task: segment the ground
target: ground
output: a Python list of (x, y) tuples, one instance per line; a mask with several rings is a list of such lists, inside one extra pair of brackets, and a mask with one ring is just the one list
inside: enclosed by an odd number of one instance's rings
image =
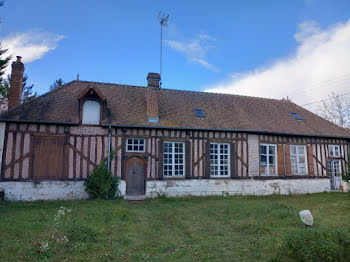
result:
[(305, 228), (298, 215), (299, 210), (309, 209), (314, 217), (314, 227), (340, 228), (350, 233), (349, 219), (350, 215), (350, 194), (342, 193), (323, 193), (310, 195), (274, 196), (258, 197), (254, 196), (167, 198), (148, 199), (144, 202), (133, 203), (122, 200), (93, 200), (38, 202), (0, 202), (0, 261), (143, 261), (265, 261), (275, 256), (286, 234), (296, 228)]

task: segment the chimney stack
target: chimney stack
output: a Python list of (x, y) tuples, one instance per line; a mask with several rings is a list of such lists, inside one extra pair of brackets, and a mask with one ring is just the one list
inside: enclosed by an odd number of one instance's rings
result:
[(152, 123), (158, 123), (159, 121), (159, 101), (160, 85), (160, 81), (161, 79), (159, 74), (157, 73), (149, 73), (147, 76), (148, 87), (147, 90), (147, 113), (148, 121)]
[(23, 77), (24, 69), (24, 65), (21, 61), (22, 56), (17, 56), (17, 61), (13, 62), (12, 65), (12, 69), (10, 85), (8, 101), (8, 109), (15, 107), (20, 104), (21, 100), (22, 92)]

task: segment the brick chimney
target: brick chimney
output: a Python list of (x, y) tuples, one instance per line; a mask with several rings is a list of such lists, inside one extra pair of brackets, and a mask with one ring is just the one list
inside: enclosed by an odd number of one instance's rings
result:
[(147, 113), (148, 121), (154, 123), (160, 122), (159, 121), (159, 103), (160, 83), (160, 75), (157, 73), (149, 73), (147, 76), (148, 87), (147, 90)]
[(8, 100), (8, 109), (15, 107), (20, 104), (21, 100), (22, 92), (23, 77), (24, 69), (24, 65), (21, 61), (22, 56), (17, 56), (17, 61), (13, 62), (12, 65), (12, 69), (10, 85)]

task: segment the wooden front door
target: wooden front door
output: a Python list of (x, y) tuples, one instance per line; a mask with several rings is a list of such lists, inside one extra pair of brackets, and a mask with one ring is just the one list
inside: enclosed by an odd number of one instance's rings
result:
[(126, 194), (129, 195), (144, 195), (145, 193), (145, 163), (143, 159), (138, 157), (130, 157), (126, 162)]
[(63, 176), (63, 158), (64, 140), (64, 136), (34, 136), (34, 148), (33, 179), (61, 179)]

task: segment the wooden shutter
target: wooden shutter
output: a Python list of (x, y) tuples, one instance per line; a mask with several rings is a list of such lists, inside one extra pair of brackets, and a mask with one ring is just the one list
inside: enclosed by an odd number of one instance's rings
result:
[(307, 157), (308, 167), (308, 171), (309, 175), (313, 176), (314, 174), (313, 156), (313, 149), (311, 145), (307, 145)]
[(64, 136), (34, 136), (34, 150), (33, 173), (33, 179), (61, 179), (63, 176), (63, 163), (64, 141)]
[(286, 172), (287, 176), (291, 176), (292, 175), (291, 164), (290, 150), (290, 146), (287, 144), (285, 147), (285, 154)]
[(204, 173), (206, 178), (210, 178), (210, 143), (208, 140), (205, 144), (205, 171)]
[(236, 145), (235, 143), (231, 143), (230, 148), (230, 174), (231, 178), (235, 177), (236, 175)]
[(278, 175), (280, 176), (284, 176), (285, 174), (285, 168), (284, 163), (285, 159), (284, 154), (283, 144), (278, 144), (277, 147), (277, 153)]
[(161, 138), (159, 141), (159, 148), (158, 165), (158, 178), (161, 179), (163, 178), (163, 156), (164, 142)]
[(188, 141), (186, 142), (185, 143), (185, 177), (187, 178), (191, 178), (191, 151), (190, 142)]

